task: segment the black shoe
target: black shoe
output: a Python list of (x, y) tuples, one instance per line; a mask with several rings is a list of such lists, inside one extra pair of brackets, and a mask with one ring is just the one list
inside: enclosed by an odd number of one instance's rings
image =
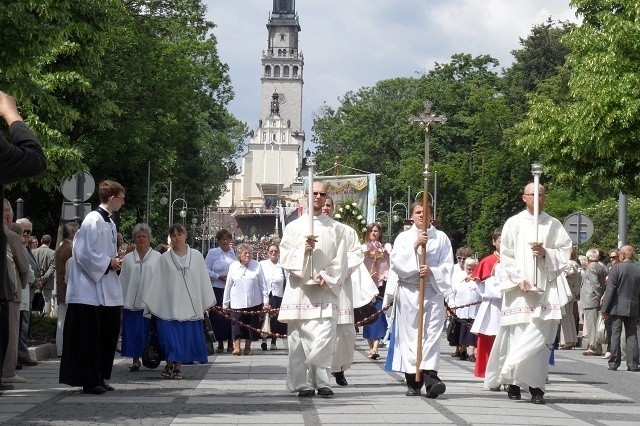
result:
[(471, 355), (468, 357), (468, 361), (471, 362), (475, 362), (476, 360), (476, 359), (475, 355)]
[(263, 341), (261, 344), (261, 348), (263, 351), (267, 351), (267, 345), (266, 341)]
[(501, 386), (499, 384), (498, 386), (489, 388), (490, 391), (499, 392), (501, 390)]
[(408, 387), (408, 389), (405, 394), (407, 396), (420, 396), (421, 394), (421, 389), (417, 389), (410, 387)]
[(110, 385), (103, 381), (101, 384), (102, 387), (107, 391), (114, 391), (115, 389), (114, 387)]
[(533, 394), (531, 398), (531, 402), (534, 404), (540, 405), (544, 405), (545, 403), (544, 396), (541, 394)]
[(23, 369), (23, 365), (21, 363), (17, 363), (16, 366), (16, 370), (21, 370)]
[(459, 359), (463, 361), (469, 360), (467, 359), (469, 358), (467, 353), (465, 352), (464, 352), (460, 354)]
[(95, 386), (84, 386), (83, 389), (83, 393), (97, 395), (105, 393), (107, 390), (103, 387), (99, 385)]
[(636, 372), (640, 371), (640, 367), (638, 366), (630, 366), (632, 367), (628, 367), (627, 370), (628, 371)]
[(521, 398), (521, 392), (520, 388), (516, 385), (509, 385), (508, 388), (507, 395), (508, 393), (508, 398), (512, 400), (520, 400)]
[(9, 390), (15, 389), (14, 388), (14, 386), (10, 384), (6, 383), (0, 381), (0, 391)]
[(608, 370), (612, 371), (616, 371), (618, 367), (614, 365), (609, 365), (608, 368)]
[(312, 390), (303, 390), (298, 392), (297, 396), (300, 397), (313, 397), (315, 394), (315, 390), (311, 389)]
[(439, 382), (437, 383), (436, 383), (426, 387), (426, 397), (429, 398), (435, 399), (439, 395), (444, 394), (446, 390), (446, 386), (443, 382)]
[(317, 390), (318, 396), (320, 396), (326, 398), (327, 398), (334, 395), (334, 393), (331, 388), (327, 387), (323, 387)]
[(349, 384), (348, 383), (345, 377), (344, 372), (340, 371), (341, 372), (332, 373), (332, 374), (335, 378), (336, 384), (338, 384), (340, 386), (346, 386)]

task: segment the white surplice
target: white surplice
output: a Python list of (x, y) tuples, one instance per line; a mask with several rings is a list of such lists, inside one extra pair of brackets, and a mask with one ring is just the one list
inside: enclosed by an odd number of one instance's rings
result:
[(179, 259), (172, 250), (165, 252), (160, 259), (152, 277), (144, 286), (143, 292), (144, 316), (153, 315), (167, 321), (187, 321), (202, 320), (204, 316), (204, 311), (210, 309), (216, 301), (202, 254), (197, 250), (189, 248), (183, 260)]
[[(328, 370), (331, 366), (335, 345), (336, 326), (338, 314), (338, 297), (348, 272), (347, 253), (343, 228), (337, 226), (337, 222), (323, 214), (313, 217), (313, 232), (317, 237), (312, 255), (313, 261), (311, 266), (310, 256), (305, 255), (306, 238), (310, 230), (310, 217), (306, 214), (286, 226), (280, 246), (282, 267), (289, 272), (289, 282), (285, 289), (278, 320), (288, 324), (288, 350), (287, 389), (292, 392), (324, 387), (329, 387)], [(315, 278), (322, 277), (326, 283), (322, 286), (308, 280), (312, 275)]]
[(122, 285), (124, 298), (124, 308), (133, 311), (138, 311), (144, 308), (142, 301), (143, 288), (153, 284), (149, 282), (162, 255), (157, 251), (149, 248), (142, 259), (136, 249), (124, 256), (120, 276), (120, 280)]
[[(395, 321), (395, 341), (392, 365), (393, 370), (412, 374), (416, 372), (417, 333), (419, 296), (419, 255), (421, 248), (414, 250), (414, 244), (421, 231), (414, 224), (410, 229), (399, 234), (394, 243), (391, 255), (392, 270), (397, 274), (399, 280), (397, 289)], [(427, 231), (428, 238), (427, 243), (426, 263), (433, 273), (426, 277), (423, 317), (424, 321), (422, 349), (422, 358), (419, 362), (421, 370), (438, 370), (440, 351), (440, 337), (443, 329), (445, 316), (443, 294), (449, 290), (451, 285), (451, 276), (454, 266), (451, 242), (445, 234), (432, 226)]]
[(557, 327), (562, 316), (562, 307), (569, 301), (571, 292), (562, 271), (569, 260), (572, 241), (560, 222), (544, 212), (540, 212), (537, 233), (537, 241), (542, 243), (546, 251), (545, 258), (538, 258), (537, 285), (546, 291), (541, 293), (531, 292), (523, 293), (517, 285), (526, 279), (533, 284), (535, 275), (531, 243), (536, 241), (533, 215), (526, 210), (507, 220), (503, 228), (500, 257), (504, 273), (501, 280), (501, 289), (503, 293), (503, 301), (500, 327), (490, 355), (485, 376), (485, 388), (495, 387), (501, 384), (514, 384), (520, 386), (544, 389), (548, 369), (550, 353), (557, 333)]

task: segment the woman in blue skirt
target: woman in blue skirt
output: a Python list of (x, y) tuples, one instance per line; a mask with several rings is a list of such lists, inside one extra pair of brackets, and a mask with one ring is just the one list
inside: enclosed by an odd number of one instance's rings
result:
[(151, 229), (145, 223), (139, 223), (134, 228), (132, 233), (136, 249), (124, 256), (120, 277), (123, 290), (124, 301), (122, 333), (121, 355), (125, 357), (133, 357), (133, 362), (130, 367), (130, 371), (139, 371), (140, 361), (147, 338), (149, 334), (150, 320), (143, 316), (142, 288), (151, 285), (149, 281), (155, 270), (161, 255), (150, 247), (151, 237)]
[(146, 286), (143, 293), (143, 301), (145, 305), (145, 315), (155, 316), (160, 348), (166, 362), (165, 368), (160, 375), (164, 378), (182, 379), (181, 368), (183, 363), (199, 362), (205, 364), (208, 359), (203, 326), (204, 312), (215, 304), (215, 298), (203, 257), (199, 251), (190, 248), (186, 243), (186, 229), (180, 224), (173, 224), (169, 229), (171, 249), (162, 255), (151, 281), (152, 285)]
[[(378, 287), (379, 293), (375, 304), (376, 310), (382, 309), (382, 300), (384, 296), (387, 278), (390, 266), (389, 259), (389, 255), (391, 251), (391, 245), (382, 242), (382, 230), (379, 224), (373, 223), (366, 227), (365, 243), (362, 248), (364, 255), (364, 263), (372, 278)], [(369, 358), (376, 361), (380, 356), (378, 353), (379, 341), (385, 336), (387, 329), (387, 322), (385, 314), (380, 314), (373, 322), (363, 327), (363, 337), (368, 340), (369, 348)]]

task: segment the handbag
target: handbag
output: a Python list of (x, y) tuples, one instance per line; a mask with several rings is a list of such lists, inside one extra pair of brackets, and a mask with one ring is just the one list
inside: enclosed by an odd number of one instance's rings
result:
[(459, 324), (455, 317), (451, 316), (448, 320), (447, 328), (446, 333), (447, 340), (450, 346), (459, 346), (460, 330)]
[(260, 334), (262, 338), (265, 338), (271, 334), (270, 316), (269, 313), (266, 313), (263, 322)]
[(606, 336), (605, 320), (603, 318), (601, 314), (598, 317), (598, 321), (597, 323), (595, 340), (598, 345), (606, 344), (607, 341)]
[(365, 322), (361, 322), (370, 317), (377, 312), (376, 305), (376, 298), (374, 297), (370, 302), (363, 306), (354, 309), (354, 319), (355, 323), (362, 323), (359, 325), (364, 325), (369, 324), (375, 321), (375, 318), (370, 319)]
[(31, 310), (34, 311), (41, 312), (44, 310), (45, 304), (45, 300), (43, 295), (41, 291), (36, 291), (34, 294), (31, 305)]
[(155, 317), (152, 317), (149, 335), (146, 342), (143, 350), (142, 359), (142, 364), (147, 368), (153, 369), (157, 368), (160, 364), (163, 357), (161, 352), (156, 326)]
[(207, 348), (207, 355), (214, 355), (215, 351), (215, 344), (217, 340), (211, 323), (209, 315), (206, 310), (204, 313), (203, 325), (204, 329), (205, 340)]

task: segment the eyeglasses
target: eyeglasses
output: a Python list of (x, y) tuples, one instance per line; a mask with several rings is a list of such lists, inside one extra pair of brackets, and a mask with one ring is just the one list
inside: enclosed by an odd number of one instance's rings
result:
[(32, 232), (32, 230), (26, 229), (28, 230), (23, 230), (23, 234), (31, 234)]
[(618, 256), (616, 255), (612, 255), (608, 258), (611, 260), (618, 259)]
[[(529, 196), (527, 197), (533, 198), (535, 194), (531, 193), (527, 193), (523, 195), (527, 196)], [(544, 197), (547, 196), (543, 193), (538, 193), (539, 197)]]
[(466, 260), (467, 258), (468, 257), (464, 257), (458, 256), (457, 259), (459, 261)]
[(327, 195), (327, 193), (325, 192), (318, 192), (314, 191), (313, 194), (315, 196), (319, 196), (326, 197)]

